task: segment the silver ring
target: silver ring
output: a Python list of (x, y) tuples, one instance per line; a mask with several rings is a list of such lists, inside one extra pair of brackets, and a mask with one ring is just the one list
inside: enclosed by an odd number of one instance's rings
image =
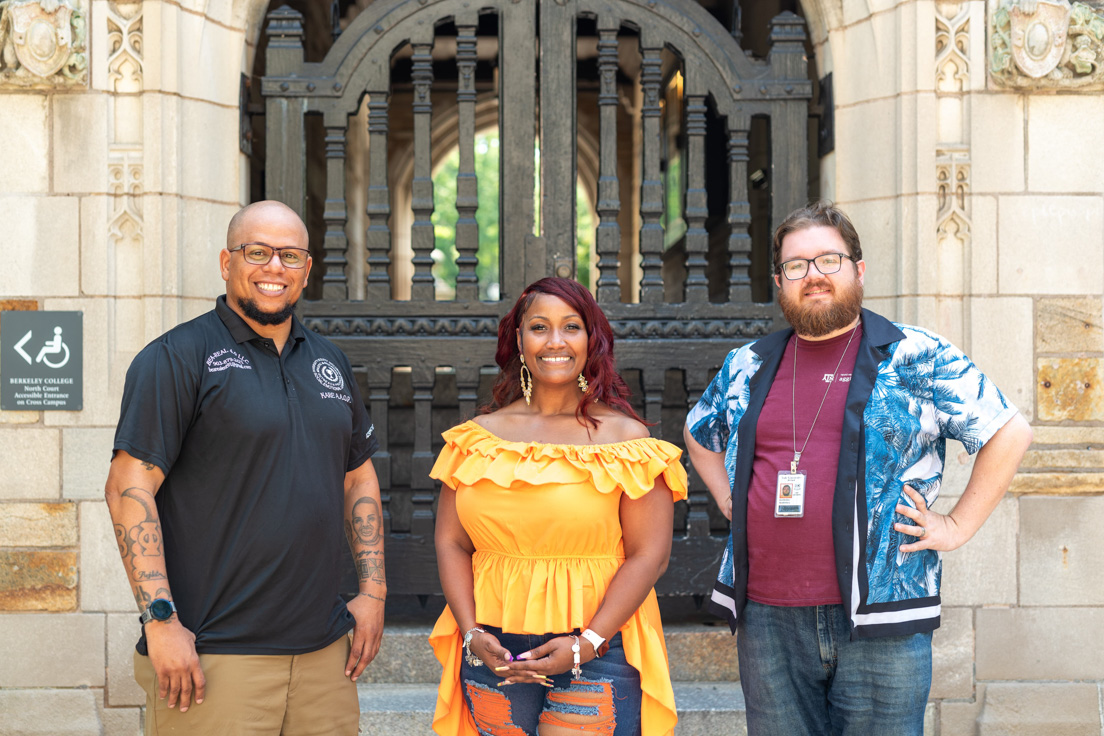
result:
[(928, 530), (924, 527), (920, 527), (921, 531), (920, 535), (918, 536), (923, 539), (926, 535)]

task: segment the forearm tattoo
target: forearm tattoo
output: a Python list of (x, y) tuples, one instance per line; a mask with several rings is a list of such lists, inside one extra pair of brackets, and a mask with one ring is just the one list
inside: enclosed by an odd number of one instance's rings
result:
[(345, 523), (345, 532), (354, 555), (358, 578), (361, 583), (368, 582), (386, 585), (383, 551), (382, 518), (379, 502), (372, 497), (364, 496), (355, 501), (352, 507), (350, 516)]
[[(162, 569), (164, 559), (161, 528), (156, 512), (152, 493), (144, 488), (130, 487), (121, 494), (122, 498), (138, 504), (144, 512), (144, 519), (128, 528), (122, 524), (114, 524), (114, 530), (120, 554), (135, 591), (135, 598), (140, 608), (144, 608), (156, 597), (170, 598), (169, 590), (162, 581), (167, 578)], [(156, 590), (152, 595), (142, 583), (160, 583), (147, 586)]]

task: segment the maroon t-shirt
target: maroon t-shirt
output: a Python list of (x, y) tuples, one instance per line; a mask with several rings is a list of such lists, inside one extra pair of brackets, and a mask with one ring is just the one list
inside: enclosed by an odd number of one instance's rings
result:
[[(749, 490), (747, 528), (749, 572), (747, 598), (769, 605), (798, 606), (838, 604), (842, 602), (836, 575), (831, 519), (846, 399), (862, 333), (861, 324), (851, 340), (851, 331), (824, 341), (799, 340), (797, 360), (797, 378), (794, 386), (794, 353), (797, 336), (791, 337), (758, 420), (752, 477)], [(794, 420), (796, 416), (796, 444), (798, 451), (810, 436), (797, 469), (806, 473), (804, 517), (774, 517), (778, 470), (789, 472), (794, 453)], [(830, 380), (847, 345), (835, 382)], [(813, 428), (814, 419), (827, 389), (827, 397)]]

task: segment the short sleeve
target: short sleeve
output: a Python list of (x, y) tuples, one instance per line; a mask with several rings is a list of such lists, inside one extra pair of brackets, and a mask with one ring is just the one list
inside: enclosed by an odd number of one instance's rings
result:
[(977, 452), (1017, 411), (993, 382), (959, 349), (941, 339), (938, 346), (932, 373), (932, 398), (941, 435), (961, 442), (970, 454)]
[(694, 439), (703, 447), (714, 452), (724, 452), (727, 445), (731, 431), (728, 420), (727, 408), (732, 379), (732, 366), (736, 351), (732, 351), (726, 358), (722, 366), (700, 399), (687, 416), (686, 425)]
[(138, 354), (127, 371), (122, 399), (119, 423), (116, 430), (113, 451), (123, 450), (135, 458), (155, 464), (167, 475), (177, 459), (183, 439), (192, 421), (198, 397), (199, 377), (195, 368), (162, 339), (150, 344)]
[(377, 451), (379, 446), (375, 428), (368, 411), (364, 404), (356, 378), (346, 357), (342, 354), (342, 367), (346, 373), (347, 381), (352, 399), (353, 426), (346, 468), (346, 472), (350, 472), (361, 466), (365, 462)]

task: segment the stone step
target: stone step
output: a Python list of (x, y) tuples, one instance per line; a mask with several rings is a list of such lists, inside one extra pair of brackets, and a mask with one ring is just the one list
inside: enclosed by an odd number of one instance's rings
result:
[[(436, 685), (425, 684), (362, 683), (358, 685), (361, 712), (360, 725), (360, 736), (433, 736), (431, 725), (436, 701)], [(675, 682), (673, 686), (679, 715), (679, 722), (675, 730), (675, 736), (746, 736), (743, 696), (738, 682), (727, 683)]]
[[(735, 682), (739, 678), (735, 639), (725, 627), (713, 627), (696, 624), (672, 624), (664, 628), (672, 679), (677, 681), (696, 682)], [(432, 627), (421, 625), (399, 624), (386, 626), (379, 653), (360, 678), (361, 682), (400, 684), (433, 684), (439, 681), (441, 669), (427, 641)]]

